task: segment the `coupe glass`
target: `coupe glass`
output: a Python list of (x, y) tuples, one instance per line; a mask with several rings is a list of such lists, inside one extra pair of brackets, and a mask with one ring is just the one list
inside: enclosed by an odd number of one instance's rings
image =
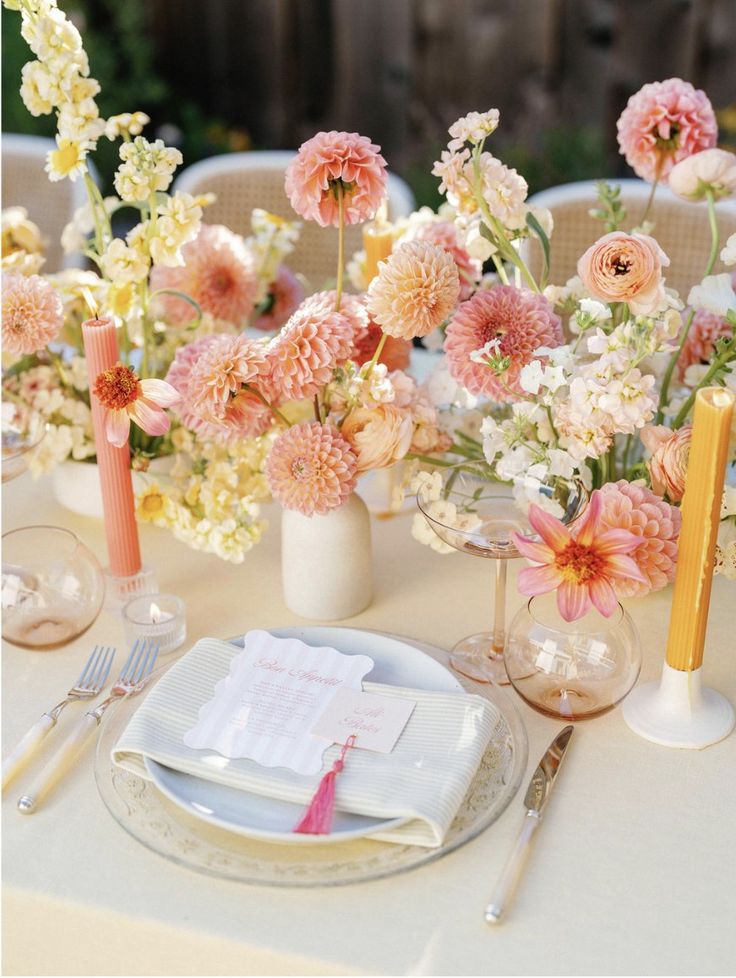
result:
[(505, 664), (511, 683), (522, 698), (535, 709), (546, 715), (567, 720), (587, 719), (608, 712), (630, 692), (638, 677), (641, 664), (640, 642), (633, 621), (620, 605), (608, 619), (592, 608), (577, 621), (566, 622), (557, 611), (555, 592), (533, 598), (517, 612), (510, 626), (505, 656)]
[(552, 476), (547, 482), (522, 474), (511, 482), (502, 482), (496, 477), (494, 468), (488, 464), (463, 462), (440, 471), (442, 485), (439, 500), (429, 481), (417, 493), (418, 507), (436, 534), (443, 542), (459, 551), (494, 560), (494, 589), (495, 595), (493, 629), (463, 638), (451, 650), (451, 664), (456, 671), (479, 682), (509, 683), (504, 663), (506, 605), (507, 560), (521, 556), (510, 536), (513, 532), (536, 537), (528, 521), (528, 510), (531, 503), (536, 503), (568, 524), (580, 517), (587, 503), (588, 493), (579, 481)]
[(8, 641), (27, 648), (53, 648), (67, 643), (85, 631), (98, 616), (104, 597), (104, 580), (101, 567), (95, 556), (72, 531), (52, 526), (30, 526), (10, 531), (2, 535), (2, 636)]
[(47, 426), (43, 418), (26, 406), (3, 400), (2, 405), (2, 483), (10, 481), (26, 471), (47, 430)]

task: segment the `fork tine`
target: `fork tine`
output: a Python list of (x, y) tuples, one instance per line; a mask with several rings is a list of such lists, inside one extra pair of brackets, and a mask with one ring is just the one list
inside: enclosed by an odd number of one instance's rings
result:
[(125, 671), (125, 675), (121, 674), (120, 681), (129, 684), (133, 682), (133, 679), (137, 672), (139, 664), (146, 650), (147, 644), (146, 640), (140, 640), (135, 643), (140, 646), (132, 662)]
[(101, 662), (95, 678), (95, 685), (97, 689), (102, 689), (106, 683), (116, 651), (115, 647), (107, 647), (104, 658)]
[(140, 640), (136, 639), (127, 658), (120, 671), (117, 682), (124, 682), (127, 676), (134, 658), (139, 649)]
[(139, 666), (131, 680), (133, 682), (137, 684), (143, 677), (147, 675), (150, 670), (147, 668), (149, 660), (154, 649), (155, 648), (153, 639), (149, 639), (147, 642), (147, 649), (145, 657), (139, 664)]
[(155, 645), (155, 650), (152, 657), (142, 678), (146, 678), (153, 670), (155, 666), (160, 649), (160, 642)]
[(97, 645), (96, 645), (88, 658), (84, 667), (75, 685), (78, 687), (82, 687), (87, 679), (88, 675), (92, 675), (102, 652), (102, 647)]

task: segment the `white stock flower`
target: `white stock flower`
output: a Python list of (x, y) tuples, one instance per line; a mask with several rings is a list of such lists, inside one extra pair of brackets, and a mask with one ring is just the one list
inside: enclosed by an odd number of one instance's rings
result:
[(419, 470), (410, 483), (410, 491), (415, 494), (419, 494), (421, 492), (423, 500), (430, 502), (436, 501), (440, 499), (442, 492), (442, 478), (439, 472), (433, 471)]
[(468, 228), (465, 238), (465, 247), (471, 257), (483, 262), (488, 261), (498, 249), (482, 234), (479, 223), (475, 222)]
[(120, 157), (123, 162), (116, 172), (115, 179), (115, 187), (120, 197), (128, 203), (146, 201), (158, 191), (165, 191), (170, 185), (174, 170), (181, 164), (183, 157), (179, 150), (166, 147), (162, 140), (156, 140), (152, 143), (140, 135), (131, 142), (123, 143), (120, 149)]
[(720, 316), (725, 316), (729, 310), (736, 310), (736, 296), (732, 284), (732, 277), (728, 272), (717, 275), (706, 276), (699, 285), (694, 286), (690, 291), (688, 298), (688, 304), (695, 309), (705, 309)]
[(500, 222), (504, 228), (517, 229), (525, 226), (526, 209), (524, 205), (528, 191), (528, 184), (515, 170), (507, 167), (499, 160), (488, 153), (482, 153), (480, 160), (480, 166), (482, 194), (492, 216)]
[(104, 132), (105, 122), (99, 116), (99, 109), (93, 98), (86, 98), (78, 102), (64, 102), (59, 110), (57, 123), (59, 135), (68, 139), (96, 141)]
[(441, 554), (448, 554), (454, 552), (454, 548), (440, 539), (434, 531), (422, 513), (416, 513), (413, 519), (411, 531), (412, 537), (420, 543), (431, 547), (432, 549)]
[(143, 129), (150, 121), (150, 117), (145, 113), (141, 111), (130, 113), (124, 113), (112, 116), (106, 120), (104, 134), (111, 141), (123, 136), (127, 137), (140, 135)]
[(720, 259), (726, 266), (736, 265), (736, 233), (732, 233), (726, 241), (725, 247), (720, 251)]
[(34, 116), (49, 114), (61, 101), (62, 95), (56, 79), (46, 66), (38, 61), (32, 61), (25, 64), (22, 69), (22, 83), (20, 89), (20, 94), (26, 108)]
[(448, 130), (449, 134), (452, 138), (448, 145), (450, 150), (460, 149), (465, 142), (478, 143), (494, 132), (499, 123), (500, 115), (498, 109), (491, 109), (483, 113), (471, 112), (457, 120)]
[(102, 268), (107, 278), (118, 285), (141, 282), (147, 277), (149, 269), (149, 259), (137, 249), (129, 246), (121, 238), (115, 238), (108, 246), (102, 258)]

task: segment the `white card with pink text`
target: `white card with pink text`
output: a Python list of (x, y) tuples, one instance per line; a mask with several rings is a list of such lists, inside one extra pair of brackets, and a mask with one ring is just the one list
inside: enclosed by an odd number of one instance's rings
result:
[(323, 754), (330, 743), (310, 732), (338, 690), (361, 690), (363, 679), (374, 666), (373, 659), (364, 655), (346, 655), (330, 647), (315, 648), (293, 638), (277, 638), (265, 631), (255, 630), (246, 634), (243, 650), (233, 657), (228, 675), (216, 685), (213, 697), (200, 708), (198, 722), (184, 734), (184, 744), (193, 749), (212, 749), (228, 758), (248, 758), (268, 767), (284, 767), (305, 775), (318, 773), (322, 767)]

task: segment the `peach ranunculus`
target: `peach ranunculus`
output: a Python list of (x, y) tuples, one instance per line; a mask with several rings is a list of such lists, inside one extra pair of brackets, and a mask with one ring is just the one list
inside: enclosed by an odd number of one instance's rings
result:
[(632, 234), (616, 231), (602, 236), (579, 259), (577, 268), (578, 274), (592, 297), (607, 302), (626, 302), (634, 315), (647, 315), (656, 311), (664, 301), (664, 280), (661, 269), (669, 265), (669, 259), (653, 237), (643, 234)]
[(385, 467), (403, 458), (409, 450), (412, 441), (413, 425), (411, 415), (388, 404), (380, 404), (375, 407), (357, 407), (348, 415), (341, 428), (341, 434), (351, 446), (357, 458), (358, 472)]
[(691, 201), (702, 201), (709, 189), (716, 199), (731, 196), (736, 190), (736, 154), (715, 147), (687, 157), (675, 165), (669, 175), (669, 187), (678, 196)]
[(661, 496), (667, 495), (672, 503), (681, 500), (684, 493), (692, 434), (692, 428), (689, 424), (674, 432), (663, 425), (646, 427), (640, 432), (641, 442), (652, 453), (648, 465), (653, 491)]
[(386, 192), (386, 162), (380, 154), (380, 147), (371, 143), (369, 139), (356, 133), (331, 131), (318, 133), (303, 144), (286, 171), (285, 190), (293, 208), (299, 215), (324, 227), (339, 225), (338, 191), (342, 190), (344, 202), (344, 221), (349, 225), (373, 218)]

